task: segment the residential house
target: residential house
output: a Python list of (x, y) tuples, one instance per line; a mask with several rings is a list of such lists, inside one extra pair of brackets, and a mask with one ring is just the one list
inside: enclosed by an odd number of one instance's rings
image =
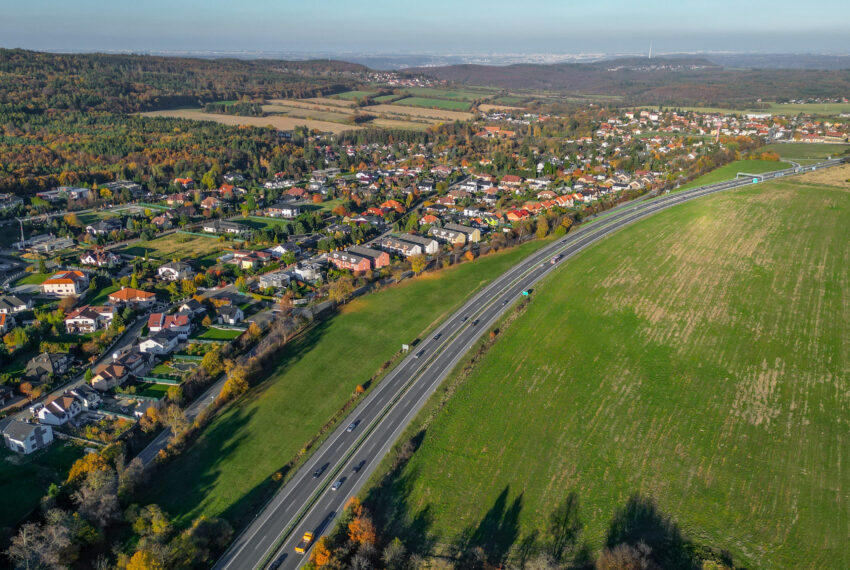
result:
[(33, 305), (32, 299), (28, 298), (23, 298), (13, 295), (4, 295), (0, 297), (0, 314), (14, 314), (32, 309)]
[(143, 309), (149, 307), (155, 302), (156, 298), (154, 293), (144, 291), (128, 287), (123, 287), (119, 290), (108, 295), (109, 302), (116, 306), (129, 306), (135, 308)]
[(113, 360), (113, 364), (122, 366), (131, 374), (138, 376), (142, 375), (151, 365), (151, 355), (140, 352), (136, 346), (133, 349), (114, 355)]
[(186, 279), (190, 279), (194, 277), (194, 272), (189, 264), (182, 262), (169, 262), (160, 266), (157, 271), (159, 278), (169, 281), (178, 281)]
[(286, 243), (275, 246), (266, 250), (269, 253), (273, 256), (277, 258), (281, 258), (286, 254), (290, 253), (296, 256), (300, 254), (302, 250), (300, 246), (294, 241), (291, 241)]
[(75, 396), (68, 394), (63, 394), (49, 399), (42, 405), (36, 406), (36, 415), (42, 424), (57, 426), (64, 425), (78, 416), (83, 410), (82, 404)]
[(192, 328), (191, 318), (189, 313), (179, 313), (172, 315), (167, 315), (163, 313), (153, 313), (149, 316), (148, 323), (148, 328), (151, 333), (156, 333), (164, 330), (168, 330), (177, 333), (180, 340), (186, 340), (191, 332)]
[(120, 264), (120, 259), (116, 255), (108, 251), (102, 250), (96, 250), (83, 253), (80, 257), (80, 263), (83, 265), (87, 265), (99, 267), (110, 267)]
[(108, 218), (86, 226), (86, 232), (92, 235), (106, 235), (114, 231), (119, 231), (123, 229), (123, 224), (120, 218)]
[(85, 384), (83, 384), (66, 391), (66, 393), (75, 396), (80, 402), (84, 410), (88, 411), (97, 409), (103, 400), (97, 391)]
[(194, 189), (194, 180), (191, 178), (175, 178), (173, 182), (174, 186), (181, 186), (185, 190)]
[(267, 207), (264, 213), (265, 216), (275, 218), (282, 218), (291, 219), (297, 217), (301, 212), (298, 206), (281, 203), (280, 203)]
[(202, 210), (214, 210), (218, 208), (222, 205), (222, 202), (218, 197), (209, 196), (200, 201), (200, 206)]
[(73, 334), (80, 334), (91, 333), (110, 325), (115, 315), (115, 307), (111, 306), (96, 306), (86, 305), (75, 310), (68, 314), (64, 320), (67, 332)]
[(450, 223), (442, 227), (431, 227), (431, 235), (436, 239), (452, 245), (465, 245), (467, 242), (472, 243), (478, 243), (481, 238), (480, 229), (456, 224)]
[(204, 231), (208, 233), (227, 234), (233, 234), (240, 235), (248, 233), (250, 229), (248, 226), (238, 223), (221, 220), (211, 220), (204, 223), (202, 227)]
[(511, 189), (515, 189), (520, 187), (523, 182), (523, 178), (519, 176), (509, 174), (504, 176), (501, 180), (501, 186)]
[(437, 241), (431, 238), (427, 238), (410, 234), (405, 234), (401, 235), (393, 235), (387, 236), (381, 239), (380, 244), (381, 248), (386, 251), (407, 257), (424, 254), (436, 254), (439, 250), (439, 245)]
[(198, 301), (194, 299), (190, 299), (178, 307), (178, 313), (189, 314), (193, 317), (201, 315), (205, 313), (206, 309), (203, 304)]
[(275, 272), (266, 273), (260, 276), (259, 281), (259, 285), (260, 289), (274, 288), (277, 289), (284, 288), (288, 286), (290, 282), (290, 277), (285, 271), (277, 271)]
[(230, 305), (230, 306), (225, 305), (218, 308), (218, 321), (223, 324), (236, 325), (244, 320), (244, 312), (237, 306)]
[(366, 271), (370, 269), (377, 269), (389, 265), (389, 255), (385, 252), (380, 251), (361, 246), (353, 246), (342, 252), (338, 251), (331, 252), (328, 256), (329, 261), (339, 268), (345, 269), (349, 269), (356, 272)]
[(4, 334), (8, 332), (13, 329), (16, 325), (16, 321), (14, 316), (10, 314), (0, 314), (0, 333)]
[(6, 447), (11, 450), (18, 453), (29, 454), (40, 449), (47, 447), (53, 440), (53, 431), (51, 425), (42, 425), (31, 423), (27, 423), (15, 420), (11, 420), (2, 427), (2, 434)]
[(272, 256), (270, 253), (263, 251), (238, 250), (234, 251), (232, 260), (239, 268), (244, 270), (255, 269), (266, 265), (272, 261)]
[(28, 361), (24, 374), (25, 379), (32, 383), (46, 383), (52, 378), (59, 377), (67, 372), (71, 364), (71, 358), (68, 354), (62, 353), (41, 353)]
[(57, 273), (50, 278), (44, 281), (41, 285), (41, 289), (44, 294), (62, 296), (80, 295), (88, 286), (89, 280), (84, 272), (76, 270), (70, 270)]
[(125, 366), (114, 362), (103, 366), (96, 370), (94, 375), (91, 380), (92, 388), (100, 392), (105, 392), (115, 387), (122, 385), (129, 377), (129, 369)]
[(178, 333), (168, 330), (163, 330), (150, 336), (139, 344), (139, 348), (140, 352), (161, 355), (167, 355), (174, 351), (179, 343)]
[(323, 265), (319, 263), (307, 262), (302, 263), (298, 263), (292, 272), (297, 278), (306, 283), (313, 283), (322, 279)]

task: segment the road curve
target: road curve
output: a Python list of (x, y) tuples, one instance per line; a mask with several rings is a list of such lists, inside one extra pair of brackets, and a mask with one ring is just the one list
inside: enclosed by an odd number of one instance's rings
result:
[[(474, 344), (511, 306), (520, 296), (562, 262), (552, 263), (552, 256), (559, 255), (567, 259), (608, 235), (631, 223), (664, 209), (709, 194), (753, 184), (751, 179), (722, 182), (619, 207), (606, 217), (584, 229), (561, 238), (532, 254), (484, 287), (425, 339), (369, 393), (341, 424), (238, 536), (213, 567), (220, 570), (248, 570), (258, 568), (297, 568), (309, 558), (296, 554), (294, 548), (304, 533), (311, 530), (318, 537), (327, 532), (349, 497), (357, 494), (380, 461), (440, 384)], [(795, 167), (762, 175), (765, 181), (838, 165), (841, 158), (803, 167)], [(332, 490), (331, 485), (344, 478), (339, 490)], [(346, 430), (351, 422), (358, 422), (352, 431)], [(317, 469), (323, 470), (319, 476), (313, 477)], [(362, 468), (353, 472), (362, 463)]]

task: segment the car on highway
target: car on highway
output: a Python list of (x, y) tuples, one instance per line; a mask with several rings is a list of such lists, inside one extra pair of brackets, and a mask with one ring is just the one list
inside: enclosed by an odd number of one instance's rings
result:
[(326, 463), (325, 464), (317, 468), (313, 473), (313, 478), (317, 478), (322, 475), (322, 473), (326, 470), (329, 465), (330, 464)]
[(562, 259), (562, 255), (558, 254), (559, 255), (555, 255), (551, 260), (550, 263), (554, 265), (555, 264)]
[(342, 486), (346, 479), (346, 477), (342, 477), (333, 484), (331, 488), (332, 492), (337, 490)]
[(414, 358), (420, 358), (424, 353), (425, 352), (424, 349), (419, 351), (414, 355)]
[(474, 319), (476, 320), (472, 321), (471, 325), (474, 326), (475, 326), (479, 323), (479, 319)]
[(433, 341), (435, 341), (439, 340), (440, 337), (441, 339), (442, 333), (438, 333), (433, 337)]
[(507, 305), (509, 301), (508, 300), (504, 300), (502, 303), (502, 307), (503, 306)]
[(359, 424), (360, 420), (359, 419), (350, 423), (346, 429), (346, 432), (353, 432)]
[(466, 322), (468, 319), (469, 318), (468, 315), (466, 315), (461, 318), (461, 322)]
[(362, 460), (353, 467), (352, 472), (354, 473), (358, 473), (365, 465), (367, 461), (365, 460), (366, 459)]
[(295, 552), (300, 554), (304, 554), (309, 548), (314, 538), (314, 533), (309, 531), (304, 534), (302, 538), (299, 542), (295, 547)]

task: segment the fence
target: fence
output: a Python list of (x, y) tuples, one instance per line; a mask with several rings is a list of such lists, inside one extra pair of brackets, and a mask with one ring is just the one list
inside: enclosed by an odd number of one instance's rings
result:
[(146, 383), (169, 385), (180, 385), (182, 381), (168, 378), (154, 377), (150, 377), (144, 376), (136, 378), (141, 382)]

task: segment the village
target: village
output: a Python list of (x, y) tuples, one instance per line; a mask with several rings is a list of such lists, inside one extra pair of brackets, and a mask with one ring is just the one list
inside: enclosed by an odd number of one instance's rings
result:
[(608, 117), (577, 130), (577, 136), (543, 144), (547, 129), (563, 129), (567, 118), (503, 108), (482, 111), (465, 140), (463, 151), (441, 142), (347, 142), (320, 133), (307, 138), (313, 168), (309, 176), (297, 178), (280, 171), (260, 180), (241, 172), (212, 170), (174, 178), (167, 188), (154, 188), (124, 179), (90, 187), (65, 186), (37, 193), (26, 206), (18, 196), (0, 196), (7, 232), (4, 251), (4, 293), (0, 300), (0, 331), (4, 336), (0, 405), (8, 418), (2, 425), (6, 446), (24, 454), (49, 445), (56, 435), (106, 444), (167, 404), (183, 402), (180, 384), (200, 367), (205, 354), (228, 351), (241, 336), (261, 337), (281, 310), (314, 318), (316, 306), (334, 304), (376, 282), (396, 282), (424, 271), (472, 260), (487, 252), (557, 231), (564, 232), (581, 219), (647, 193), (669, 191), (722, 161), (742, 156), (767, 141), (840, 142), (847, 139), (846, 124), (760, 114), (736, 115), (641, 109), (610, 111)]

